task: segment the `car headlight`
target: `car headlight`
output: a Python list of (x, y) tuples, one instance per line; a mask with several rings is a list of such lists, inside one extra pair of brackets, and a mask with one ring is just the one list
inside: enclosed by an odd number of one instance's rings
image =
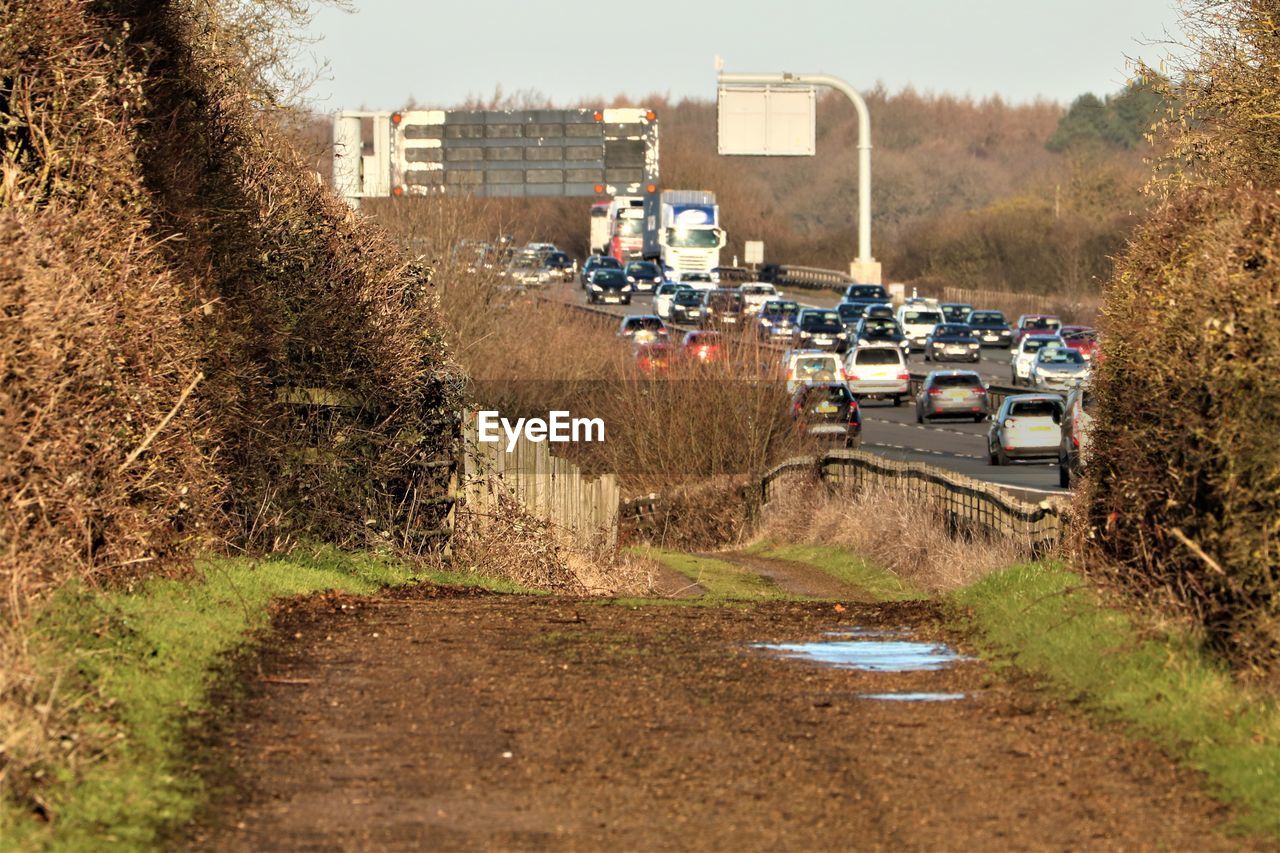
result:
[(759, 318), (762, 325), (767, 327), (772, 326), (772, 321), (766, 317)]
[(847, 332), (840, 332), (835, 336), (841, 339), (845, 339), (849, 336)]
[(595, 283), (590, 284), (591, 289), (597, 291), (602, 291), (603, 289), (601, 286)]
[(858, 339), (858, 343), (860, 346), (869, 345), (870, 341), (865, 338)]
[(972, 343), (972, 342), (967, 344), (967, 346), (971, 349), (976, 349), (979, 345), (976, 343)]
[(806, 331), (800, 331), (800, 337), (805, 338), (811, 337), (810, 333)]
[(633, 283), (636, 281), (635, 277), (631, 276), (627, 276), (627, 281), (631, 283)]

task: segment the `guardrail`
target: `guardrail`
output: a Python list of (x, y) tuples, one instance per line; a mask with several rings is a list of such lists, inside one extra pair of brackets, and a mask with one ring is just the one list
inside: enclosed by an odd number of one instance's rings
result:
[(847, 285), (853, 283), (848, 274), (838, 270), (792, 265), (771, 265), (761, 267), (759, 281), (813, 289), (843, 290)]
[(872, 490), (891, 490), (903, 492), (912, 500), (929, 506), (943, 519), (952, 535), (984, 535), (1013, 541), (1031, 555), (1039, 555), (1053, 549), (1063, 539), (1067, 502), (1057, 497), (1034, 503), (1013, 497), (996, 486), (923, 463), (894, 461), (864, 451), (834, 450), (820, 457), (800, 457), (782, 462), (760, 478), (758, 498), (761, 507), (765, 506), (779, 494), (778, 481), (785, 477), (815, 477), (835, 490), (856, 493)]

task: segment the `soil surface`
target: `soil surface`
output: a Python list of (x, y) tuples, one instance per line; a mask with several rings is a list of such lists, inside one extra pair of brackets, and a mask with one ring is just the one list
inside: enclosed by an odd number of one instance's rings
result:
[[(680, 603), (636, 608), (598, 601), (488, 594), (424, 587), (370, 600), (327, 595), (299, 602), (282, 612), (256, 666), (243, 672), (250, 689), (227, 709), (214, 747), (229, 795), (189, 839), (196, 847), (243, 850), (548, 848), (561, 849), (1217, 849), (1241, 844), (1218, 833), (1226, 812), (1202, 795), (1196, 777), (1176, 768), (1153, 748), (1089, 725), (1070, 709), (1051, 704), (1029, 684), (996, 675), (983, 662), (962, 661), (940, 671), (874, 672), (832, 668), (784, 658), (752, 644), (823, 640), (833, 629), (907, 629), (914, 639), (954, 643), (930, 603), (778, 602), (711, 608)], [(864, 698), (863, 694), (904, 691), (964, 693), (959, 701), (907, 702)]]

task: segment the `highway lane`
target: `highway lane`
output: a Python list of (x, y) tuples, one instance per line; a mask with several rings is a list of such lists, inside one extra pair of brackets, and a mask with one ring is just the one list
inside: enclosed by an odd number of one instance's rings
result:
[[(908, 402), (897, 408), (888, 402), (864, 401), (862, 410), (864, 422), (864, 449), (895, 460), (924, 462), (1003, 487), (1029, 498), (1051, 494), (1068, 494), (1058, 486), (1058, 474), (1055, 461), (1019, 462), (1006, 466), (994, 466), (987, 463), (986, 440), (988, 424), (951, 420), (922, 425), (916, 424), (914, 406)], [(1009, 383), (1009, 356), (1006, 350), (984, 350), (977, 370), (988, 382)], [(619, 317), (654, 313), (651, 295), (634, 293), (631, 305), (594, 305)], [(576, 281), (550, 288), (546, 295), (574, 304), (587, 304), (586, 295)], [(929, 363), (916, 353), (909, 360), (911, 370), (918, 372), (947, 368), (969, 369), (974, 366), (963, 363)], [(816, 295), (818, 291), (804, 291), (795, 297), (798, 302), (812, 304), (816, 301), (805, 297)], [(674, 327), (688, 330), (694, 327)]]

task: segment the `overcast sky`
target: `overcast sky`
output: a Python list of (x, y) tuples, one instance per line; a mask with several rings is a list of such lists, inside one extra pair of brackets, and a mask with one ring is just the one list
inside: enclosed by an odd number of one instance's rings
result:
[(1175, 0), (704, 0), (584, 1), (483, 0), (351, 0), (353, 14), (323, 7), (312, 24), (310, 54), (330, 67), (310, 93), (316, 110), (400, 108), (411, 95), (423, 106), (451, 106), (473, 95), (487, 98), (499, 84), (507, 93), (534, 89), (559, 105), (625, 94), (640, 100), (653, 93), (710, 100), (715, 96), (714, 57), (724, 57), (726, 71), (819, 72), (840, 76), (858, 89), (881, 82), (893, 92), (909, 85), (919, 90), (1026, 101), (1041, 97), (1066, 103), (1087, 90), (1103, 95), (1118, 90), (1131, 73), (1127, 57), (1140, 57), (1155, 65), (1169, 50), (1159, 43), (1178, 31)]

